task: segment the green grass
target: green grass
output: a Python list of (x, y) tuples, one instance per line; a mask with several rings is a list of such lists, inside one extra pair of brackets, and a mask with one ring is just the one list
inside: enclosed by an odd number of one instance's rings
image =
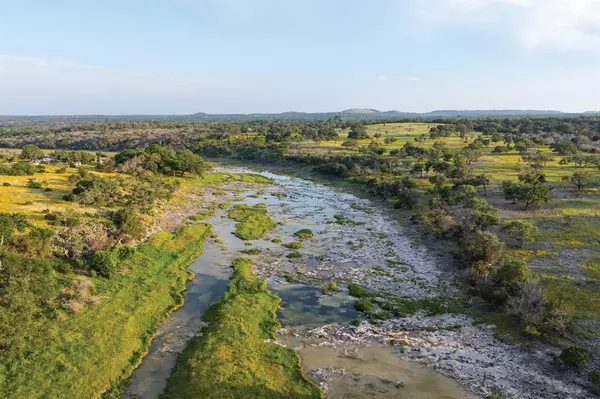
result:
[(236, 236), (244, 240), (252, 240), (261, 238), (266, 233), (274, 228), (275, 224), (271, 218), (267, 214), (267, 207), (263, 204), (258, 204), (254, 206), (244, 205), (235, 205), (229, 212), (229, 218), (230, 218), (238, 222), (235, 233)]
[(573, 281), (566, 279), (559, 278), (553, 275), (539, 275), (546, 289), (545, 294), (549, 299), (562, 301), (570, 303), (574, 306), (574, 317), (577, 319), (591, 319), (600, 320), (600, 292), (597, 281), (587, 284), (583, 282)]
[(76, 314), (60, 313), (37, 327), (37, 332), (32, 332), (33, 337), (22, 349), (3, 352), (0, 367), (0, 397), (13, 398), (88, 398), (97, 397), (113, 384), (129, 375), (141, 360), (155, 332), (168, 314), (183, 303), (182, 291), (188, 278), (186, 266), (201, 254), (204, 240), (210, 233), (210, 226), (203, 224), (188, 224), (175, 235), (165, 232), (156, 234), (145, 244), (140, 246), (133, 257), (127, 260), (124, 271), (110, 279), (91, 278), (101, 299), (99, 304), (91, 306)]
[(268, 291), (266, 281), (255, 276), (252, 271), (252, 260), (242, 258), (232, 261), (233, 272), (227, 292), (220, 301), (212, 305), (205, 313), (204, 320), (209, 323), (202, 331), (202, 335), (192, 338), (180, 356), (168, 382), (164, 399), (186, 398), (221, 399), (232, 398), (257, 399), (282, 398), (299, 399), (320, 398), (321, 394), (316, 385), (306, 379), (302, 371), (299, 358), (294, 350), (284, 348), (268, 340), (274, 339), (274, 333), (278, 326), (276, 315), (281, 300)]
[(281, 244), (286, 248), (296, 250), (302, 248), (303, 246), (303, 242), (301, 242), (295, 241), (297, 242), (292, 242)]
[(301, 229), (294, 233), (294, 237), (295, 236), (303, 240), (313, 238), (314, 236), (313, 232), (309, 229)]
[(249, 249), (240, 251), (241, 253), (249, 255), (257, 255), (261, 253), (261, 250), (256, 248), (252, 248), (254, 249)]
[[(0, 213), (22, 213), (26, 215), (29, 221), (36, 225), (45, 225), (43, 211), (47, 209), (53, 212), (62, 212), (97, 213), (99, 209), (83, 206), (73, 202), (66, 202), (62, 200), (63, 195), (72, 192), (72, 185), (67, 181), (70, 175), (77, 172), (76, 168), (67, 167), (64, 173), (56, 172), (66, 165), (45, 165), (46, 173), (36, 173), (32, 176), (14, 176), (0, 175)], [(28, 188), (27, 183), (30, 178), (34, 178), (39, 182), (44, 182), (52, 191)], [(84, 168), (102, 176), (114, 176), (114, 174), (96, 172), (91, 165)], [(9, 186), (1, 185), (8, 182)]]

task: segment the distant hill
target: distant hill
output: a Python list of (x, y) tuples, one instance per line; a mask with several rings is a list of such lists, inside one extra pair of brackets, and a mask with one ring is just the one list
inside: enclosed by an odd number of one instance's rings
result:
[(362, 108), (354, 108), (335, 112), (328, 112), (314, 113), (291, 111), (280, 113), (223, 114), (212, 114), (201, 112), (188, 115), (64, 115), (42, 116), (20, 116), (0, 115), (0, 122), (6, 124), (11, 122), (51, 121), (55, 123), (75, 123), (152, 120), (191, 121), (240, 121), (263, 120), (326, 120), (337, 116), (346, 119), (358, 119), (375, 121), (400, 120), (427, 120), (447, 118), (459, 118), (463, 117), (470, 118), (495, 117), (497, 118), (525, 116), (575, 116), (580, 115), (593, 116), (600, 115), (600, 111), (590, 111), (579, 113), (566, 113), (554, 110), (439, 110), (423, 113), (405, 112), (396, 110), (382, 111), (376, 109)]
[(537, 116), (545, 116), (564, 115), (564, 112), (552, 110), (436, 110), (423, 115), (431, 116), (458, 117), (479, 117), (517, 116), (524, 116), (528, 115)]
[(375, 109), (359, 108), (355, 108), (353, 109), (349, 109), (341, 111), (340, 114), (345, 115), (366, 115), (381, 114), (381, 111)]

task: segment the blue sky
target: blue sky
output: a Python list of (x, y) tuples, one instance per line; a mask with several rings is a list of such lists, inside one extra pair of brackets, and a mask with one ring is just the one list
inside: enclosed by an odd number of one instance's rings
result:
[(600, 0), (177, 0), (77, 0), (33, 1), (0, 0), (0, 114), (163, 114), (306, 111), (330, 111), (358, 107), (424, 112), (435, 109), (557, 109), (567, 111), (600, 110)]

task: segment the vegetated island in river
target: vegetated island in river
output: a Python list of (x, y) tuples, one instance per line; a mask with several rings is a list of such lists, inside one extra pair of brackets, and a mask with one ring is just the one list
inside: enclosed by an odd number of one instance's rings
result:
[(321, 395), (318, 387), (304, 376), (297, 352), (274, 343), (276, 330), (279, 326), (276, 315), (281, 299), (268, 291), (266, 280), (258, 278), (252, 273), (252, 260), (245, 258), (237, 258), (232, 263), (233, 272), (227, 291), (221, 300), (209, 307), (202, 318), (208, 323), (202, 330), (200, 335), (191, 339), (186, 348), (180, 355), (176, 366), (168, 380), (168, 385), (163, 398), (168, 399), (202, 398), (297, 399), (319, 399)]

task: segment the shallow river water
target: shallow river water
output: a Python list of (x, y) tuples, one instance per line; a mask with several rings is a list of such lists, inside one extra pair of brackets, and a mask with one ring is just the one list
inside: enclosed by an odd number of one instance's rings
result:
[[(369, 203), (341, 190), (298, 178), (264, 172), (260, 174), (275, 180), (273, 185), (252, 185), (231, 182), (229, 200), (250, 205), (261, 203), (268, 205), (268, 213), (279, 225), (263, 239), (252, 241), (250, 245), (234, 236), (235, 224), (221, 209), (208, 220), (218, 238), (207, 241), (204, 253), (189, 268), (196, 276), (187, 286), (184, 305), (167, 319), (152, 342), (149, 352), (132, 375), (124, 398), (158, 398), (166, 386), (166, 381), (179, 353), (190, 337), (198, 333), (202, 325), (202, 315), (208, 306), (219, 299), (226, 289), (231, 260), (236, 257), (247, 256), (256, 260), (256, 274), (268, 279), (269, 288), (283, 299), (278, 318), (284, 328), (307, 329), (334, 323), (346, 323), (359, 316), (353, 305), (354, 299), (343, 290), (333, 295), (323, 295), (320, 286), (327, 281), (336, 281), (342, 287), (345, 282), (359, 278), (366, 285), (393, 292), (401, 291), (405, 296), (426, 297), (439, 295), (445, 288), (443, 275), (430, 263), (435, 261), (423, 249), (415, 248), (399, 229), (398, 223), (387, 217), (386, 213)], [(475, 398), (460, 389), (456, 382), (416, 363), (400, 360), (393, 346), (377, 345), (345, 346), (343, 350), (319, 345), (317, 341), (291, 334), (281, 335), (280, 342), (298, 349), (307, 375), (315, 376), (323, 371), (332, 370), (326, 384), (328, 398)], [(285, 256), (292, 251), (271, 240), (279, 237), (283, 243), (294, 241), (293, 233), (302, 228), (310, 228), (315, 234), (314, 239), (305, 241), (300, 259), (290, 260)], [(241, 254), (242, 249), (261, 249), (260, 255), (250, 256)], [(383, 273), (402, 273), (403, 278), (381, 278)], [(282, 278), (284, 274), (297, 276), (298, 282)], [(342, 219), (335, 219), (333, 215), (343, 215)]]

